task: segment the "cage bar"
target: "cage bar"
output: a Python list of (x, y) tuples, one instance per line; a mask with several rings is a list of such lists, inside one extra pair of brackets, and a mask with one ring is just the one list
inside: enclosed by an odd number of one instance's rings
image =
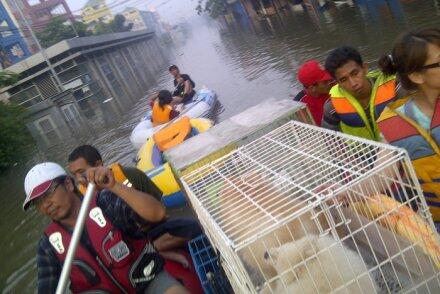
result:
[(440, 293), (439, 269), (440, 265), (440, 249), (438, 236), (435, 230), (430, 212), (407, 154), (403, 149), (354, 137), (294, 121), (291, 121), (211, 162), (207, 162), (182, 176), (181, 181), (191, 203), (213, 245), (222, 257), (222, 265), (236, 293), (291, 293), (298, 291), (309, 293), (333, 292), (356, 293), (387, 293), (413, 291), (420, 293)]

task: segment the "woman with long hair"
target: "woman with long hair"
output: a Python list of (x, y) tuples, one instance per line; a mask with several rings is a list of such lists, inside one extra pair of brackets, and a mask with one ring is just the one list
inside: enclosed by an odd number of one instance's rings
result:
[(172, 104), (173, 100), (172, 94), (167, 90), (161, 90), (158, 94), (157, 98), (153, 103), (151, 119), (154, 127), (161, 124), (166, 123), (178, 116), (179, 112), (175, 110)]
[(382, 113), (378, 120), (378, 125), (384, 140), (392, 145), (406, 149), (410, 157), (435, 222), (440, 223), (440, 29), (418, 29), (403, 34), (395, 41), (391, 55), (384, 55), (379, 62), (380, 69), (386, 74), (396, 74), (402, 85), (408, 92), (407, 97), (400, 99), (389, 104)]

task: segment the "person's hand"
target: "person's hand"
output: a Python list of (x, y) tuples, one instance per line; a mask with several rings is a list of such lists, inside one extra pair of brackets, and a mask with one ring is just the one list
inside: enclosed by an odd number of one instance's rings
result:
[(112, 171), (105, 167), (101, 166), (99, 167), (94, 167), (87, 169), (86, 174), (88, 182), (92, 182), (96, 184), (100, 189), (112, 189), (114, 186), (116, 182)]
[(182, 112), (184, 109), (185, 108), (183, 104), (178, 104), (174, 106), (174, 110), (180, 112)]
[(175, 108), (180, 102), (180, 97), (178, 96), (174, 96), (173, 95), (172, 100), (170, 104), (171, 107)]

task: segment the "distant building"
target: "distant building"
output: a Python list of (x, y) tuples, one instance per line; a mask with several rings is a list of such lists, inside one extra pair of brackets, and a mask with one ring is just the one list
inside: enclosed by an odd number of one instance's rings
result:
[(106, 4), (105, 0), (89, 0), (84, 6), (82, 9), (81, 13), (83, 21), (87, 24), (91, 24), (100, 22), (109, 23), (113, 18), (113, 16), (110, 9), (109, 8)]
[(10, 13), (7, 8), (0, 2), (0, 67), (3, 69), (9, 66), (22, 60), (30, 55), (30, 53), (22, 35), (21, 35), (14, 22), (10, 15)]
[(21, 15), (18, 10), (18, 8), (21, 10), (28, 23), (34, 31), (38, 31), (44, 29), (47, 24), (55, 17), (62, 17), (63, 19), (73, 21), (74, 19), (72, 14), (65, 0), (2, 0), (1, 2), (11, 11), (15, 19), (16, 24), (19, 28), (24, 36), (26, 42), (31, 53), (35, 53), (39, 51), (38, 47), (35, 42), (30, 33)]
[(136, 8), (132, 7), (126, 7), (122, 13), (126, 19), (126, 23), (132, 23), (133, 25), (132, 31), (141, 30), (148, 30), (156, 32), (156, 34), (161, 34), (163, 30), (161, 25), (157, 18), (157, 16), (154, 12), (146, 11), (142, 11)]
[(134, 104), (155, 82), (156, 75), (166, 68), (167, 61), (154, 33), (146, 31), (115, 33), (96, 36), (76, 38), (62, 41), (46, 49), (46, 53), (52, 64), (62, 84), (62, 89), (58, 87), (52, 74), (41, 52), (33, 55), (9, 68), (13, 72), (20, 74), (21, 79), (15, 84), (0, 90), (0, 100), (14, 102), (27, 108), (30, 115), (28, 127), (34, 137), (42, 137), (48, 142), (56, 138), (62, 138), (69, 135), (68, 127), (72, 132), (77, 129), (80, 116), (95, 116), (101, 106), (109, 107), (115, 112), (121, 113)]

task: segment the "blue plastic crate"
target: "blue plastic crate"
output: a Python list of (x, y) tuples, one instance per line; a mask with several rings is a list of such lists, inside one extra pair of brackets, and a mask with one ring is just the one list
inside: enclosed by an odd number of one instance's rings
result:
[(206, 235), (200, 235), (189, 242), (189, 250), (195, 267), (205, 293), (209, 294), (226, 293), (233, 293), (231, 286), (218, 262), (218, 258), (213, 249)]

